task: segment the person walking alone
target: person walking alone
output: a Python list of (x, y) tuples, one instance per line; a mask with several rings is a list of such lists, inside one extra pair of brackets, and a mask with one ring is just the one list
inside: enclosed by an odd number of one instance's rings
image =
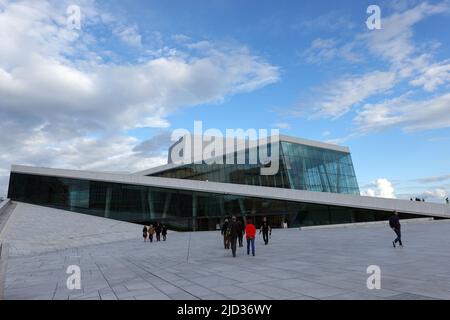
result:
[(395, 233), (397, 237), (392, 243), (394, 248), (396, 247), (396, 243), (400, 243), (399, 244), (402, 248), (403, 246), (401, 238), (401, 225), (399, 219), (397, 210), (396, 212), (395, 210), (393, 214), (389, 219), (389, 224), (391, 228)]
[(240, 227), (237, 221), (236, 216), (233, 216), (230, 225), (229, 224), (230, 236), (231, 248), (233, 257), (236, 257), (236, 251), (237, 241), (239, 234)]
[(251, 219), (247, 219), (247, 224), (245, 228), (246, 237), (247, 243), (247, 254), (250, 255), (250, 245), (252, 250), (252, 255), (255, 256), (255, 246), (256, 228), (254, 224), (253, 226)]
[(243, 247), (243, 241), (244, 227), (243, 223), (240, 219), (238, 222), (239, 227), (238, 236), (239, 247)]
[(166, 225), (164, 225), (166, 224), (162, 225), (162, 231), (163, 241), (166, 241), (167, 233), (168, 230)]
[(271, 236), (272, 229), (271, 228), (268, 222), (266, 216), (265, 218), (264, 216), (262, 226), (261, 224), (260, 235), (261, 233), (263, 234), (263, 238), (265, 245), (267, 245), (269, 241), (269, 236)]
[(229, 232), (229, 223), (228, 219), (225, 219), (225, 221), (223, 225), (222, 226), (221, 233), (223, 236), (224, 244), (224, 248), (227, 249), (225, 250), (230, 249)]
[(145, 242), (146, 242), (148, 234), (147, 229), (148, 231), (147, 226), (144, 225), (143, 229), (142, 233), (143, 232), (144, 243)]

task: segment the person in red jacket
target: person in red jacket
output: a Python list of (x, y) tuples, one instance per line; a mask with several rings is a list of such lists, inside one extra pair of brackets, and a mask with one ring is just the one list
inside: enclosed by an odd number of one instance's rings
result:
[(255, 225), (253, 225), (251, 220), (252, 219), (248, 218), (245, 230), (247, 242), (247, 253), (249, 256), (250, 252), (250, 246), (251, 244), (252, 252), (253, 256), (255, 256), (255, 245), (256, 229)]

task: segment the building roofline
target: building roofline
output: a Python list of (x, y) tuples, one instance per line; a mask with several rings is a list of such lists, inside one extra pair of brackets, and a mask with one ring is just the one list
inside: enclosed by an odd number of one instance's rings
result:
[(182, 166), (186, 164), (169, 163), (164, 165), (163, 165), (140, 171), (132, 173), (132, 175), (145, 176), (162, 172), (167, 170), (172, 169)]
[(292, 136), (284, 135), (280, 135), (280, 141), (281, 141), (305, 145), (313, 147), (321, 148), (326, 149), (337, 151), (345, 153), (350, 153), (350, 149), (348, 147), (319, 141), (305, 139)]
[(126, 174), (116, 174), (100, 172), (55, 169), (13, 165), (10, 172), (27, 174), (79, 179), (126, 184), (148, 186), (165, 189), (174, 189), (208, 193), (223, 194), (287, 201), (348, 207), (363, 209), (369, 209), (379, 211), (392, 211), (396, 210), (405, 213), (427, 216), (450, 218), (450, 206), (442, 204), (418, 202), (406, 200), (380, 198), (334, 193), (330, 193), (278, 188), (225, 183), (198, 181), (194, 180), (167, 178)]

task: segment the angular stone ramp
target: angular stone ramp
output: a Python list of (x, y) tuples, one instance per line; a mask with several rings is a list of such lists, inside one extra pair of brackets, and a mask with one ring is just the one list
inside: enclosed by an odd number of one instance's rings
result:
[[(347, 227), (302, 230), (294, 229), (274, 229), (269, 245), (265, 246), (259, 233), (256, 239), (256, 256), (247, 256), (245, 248), (237, 248), (237, 258), (233, 258), (229, 250), (224, 250), (222, 238), (219, 231), (188, 233), (170, 232), (166, 242), (144, 243), (140, 237), (38, 254), (11, 257), (8, 262), (5, 285), (5, 299), (53, 299), (57, 300), (74, 299), (118, 300), (133, 299), (141, 300), (186, 299), (235, 299), (242, 300), (265, 299), (330, 299), (335, 300), (384, 299), (395, 300), (450, 299), (450, 220), (415, 222), (402, 221), (405, 248), (392, 248), (392, 240), (396, 237), (387, 225), (369, 224)], [(367, 289), (367, 266), (378, 265), (381, 271), (381, 290), (371, 290)], [(73, 265), (79, 266), (81, 271), (81, 290), (71, 290), (67, 288), (67, 268)]]
[(112, 242), (129, 239), (134, 239), (141, 238), (142, 226), (135, 224), (56, 209), (28, 204), (18, 202), (2, 231), (0, 240), (9, 244), (9, 257), (24, 255), (35, 254), (71, 248)]

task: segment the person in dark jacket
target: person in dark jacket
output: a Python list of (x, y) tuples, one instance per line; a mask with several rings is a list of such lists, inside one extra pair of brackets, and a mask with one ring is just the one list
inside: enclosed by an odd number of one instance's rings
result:
[(223, 237), (224, 241), (224, 248), (226, 249), (230, 249), (229, 229), (229, 223), (228, 219), (225, 219), (225, 221), (223, 225), (222, 226), (221, 233)]
[(236, 250), (237, 240), (239, 235), (240, 229), (240, 227), (235, 216), (233, 216), (230, 225), (229, 224), (230, 236), (231, 248), (233, 257), (236, 257)]
[(264, 216), (262, 226), (261, 224), (260, 234), (262, 233), (263, 235), (263, 239), (265, 243), (265, 245), (267, 245), (269, 241), (269, 236), (271, 236), (271, 232), (272, 230), (268, 222), (266, 216), (265, 218)]
[(166, 224), (162, 225), (162, 231), (163, 241), (166, 241), (167, 233), (168, 229), (166, 225), (164, 225)]
[(391, 228), (395, 233), (397, 237), (392, 243), (394, 248), (396, 247), (396, 243), (399, 243), (400, 246), (404, 246), (402, 245), (401, 234), (401, 225), (399, 220), (398, 213), (397, 211), (394, 211), (394, 213), (389, 219), (389, 224)]
[(162, 226), (161, 225), (158, 221), (155, 228), (156, 236), (156, 241), (160, 241), (161, 239)]
[(238, 237), (239, 247), (243, 247), (243, 241), (244, 227), (243, 223), (240, 219), (238, 222), (239, 228)]
[(148, 234), (147, 228), (145, 225), (143, 228), (143, 234), (144, 242), (146, 242)]

